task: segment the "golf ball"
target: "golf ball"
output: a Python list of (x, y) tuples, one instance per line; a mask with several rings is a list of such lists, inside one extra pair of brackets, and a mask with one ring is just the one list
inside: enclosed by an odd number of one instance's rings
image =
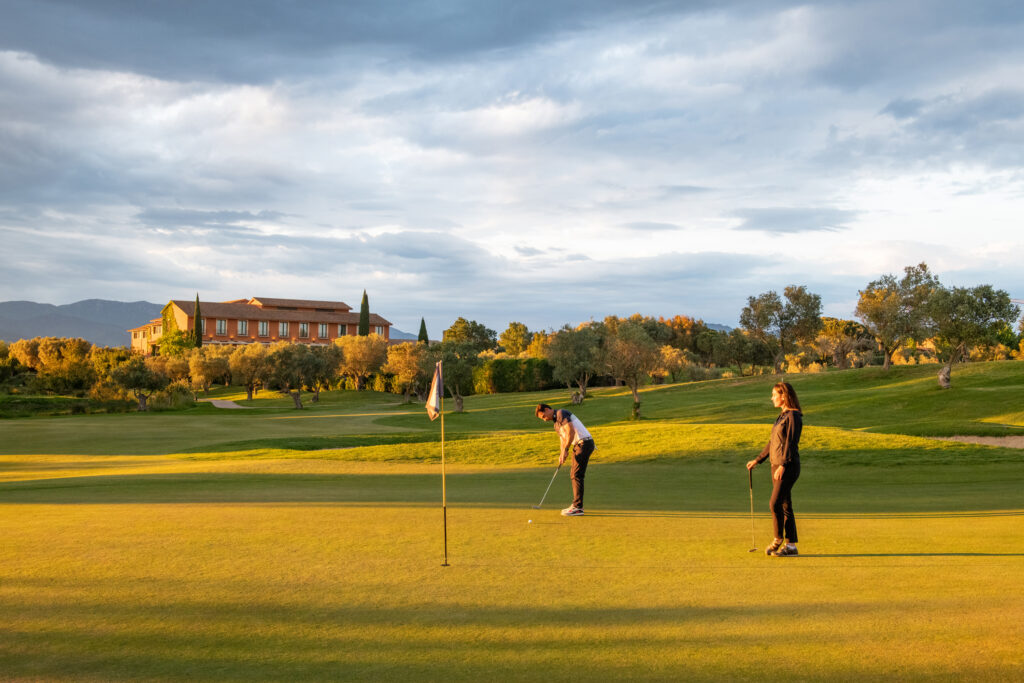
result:
[(527, 523), (532, 523), (532, 519), (531, 519), (527, 521), (529, 522)]

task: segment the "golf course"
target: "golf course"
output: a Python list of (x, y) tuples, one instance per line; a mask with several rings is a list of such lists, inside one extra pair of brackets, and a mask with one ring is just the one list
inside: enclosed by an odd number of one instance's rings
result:
[[(745, 464), (762, 450), (778, 411), (768, 400), (776, 375), (644, 387), (640, 420), (629, 420), (634, 398), (626, 387), (592, 388), (582, 406), (568, 406), (569, 390), (468, 396), (463, 413), (444, 412), (447, 508), (447, 568), (442, 518), (441, 423), (395, 394), (331, 390), (299, 411), (290, 398), (267, 391), (250, 401), (239, 387), (218, 387), (208, 396), (242, 406), (229, 411), (205, 401), (183, 411), (0, 419), (0, 681), (289, 681), (293, 680), (570, 681), (632, 680), (1019, 680), (1024, 674), (1024, 452), (1019, 446), (1024, 434), (1024, 361), (959, 364), (946, 391), (937, 387), (935, 364), (786, 376), (803, 403), (802, 474), (792, 494), (800, 533), (799, 557), (768, 558), (763, 551), (772, 538), (768, 465), (753, 470), (753, 520)], [(586, 515), (569, 519), (558, 514), (571, 500), (567, 466), (555, 475), (559, 441), (551, 426), (533, 416), (538, 401), (573, 410), (598, 444), (587, 473)], [(988, 444), (948, 439), (988, 436)], [(555, 476), (543, 507), (534, 509)]]

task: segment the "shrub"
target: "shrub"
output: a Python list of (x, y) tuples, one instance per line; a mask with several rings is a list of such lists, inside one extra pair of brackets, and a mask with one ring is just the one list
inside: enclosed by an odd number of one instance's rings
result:
[(488, 359), (473, 369), (473, 392), (478, 393), (505, 393), (542, 390), (552, 385), (553, 368), (546, 359), (536, 358), (504, 358), (498, 357)]
[(166, 387), (154, 393), (148, 401), (149, 408), (154, 411), (177, 410), (189, 407), (195, 404), (195, 397), (187, 380), (182, 379), (171, 383)]

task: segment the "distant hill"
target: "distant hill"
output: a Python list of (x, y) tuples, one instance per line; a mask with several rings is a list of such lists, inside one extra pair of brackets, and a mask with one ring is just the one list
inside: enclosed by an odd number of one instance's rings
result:
[(163, 305), (143, 301), (121, 302), (96, 299), (90, 299), (63, 305), (42, 304), (26, 301), (0, 302), (0, 339), (10, 342), (44, 336), (82, 338), (96, 345), (107, 346), (127, 346), (130, 340), (127, 330), (141, 325), (160, 316)]
[(730, 332), (733, 328), (726, 325), (714, 323), (704, 323), (708, 328), (712, 330), (726, 332), (726, 333)]
[(418, 335), (411, 334), (400, 330), (392, 326), (389, 331), (389, 338), (395, 340), (409, 340), (414, 341), (418, 339)]

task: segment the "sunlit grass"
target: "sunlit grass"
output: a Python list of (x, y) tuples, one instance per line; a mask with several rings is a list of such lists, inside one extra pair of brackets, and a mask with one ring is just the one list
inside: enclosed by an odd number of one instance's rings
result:
[[(618, 388), (600, 389), (578, 411), (599, 442), (588, 477), (587, 517), (569, 520), (556, 513), (570, 498), (566, 467), (558, 475), (543, 510), (533, 510), (554, 472), (557, 437), (531, 413), (536, 401), (564, 405), (567, 391), (468, 398), (464, 415), (447, 415), (449, 567), (443, 569), (439, 425), (393, 395), (331, 392), (300, 413), (287, 398), (259, 397), (251, 410), (227, 411), (206, 406), (181, 414), (71, 416), (0, 421), (0, 680), (661, 680), (790, 678), (820, 680), (934, 679), (1014, 680), (1024, 666), (1022, 501), (1024, 458), (1021, 451), (927, 438), (947, 434), (1020, 434), (1024, 363), (993, 363), (958, 369), (948, 393), (934, 388), (934, 368), (857, 371), (793, 378), (805, 407), (804, 472), (794, 494), (801, 533), (801, 558), (777, 561), (747, 550), (769, 539), (767, 468), (754, 470), (755, 528), (752, 540), (745, 462), (763, 446), (775, 413), (766, 399), (773, 377), (648, 388), (644, 393), (643, 421), (627, 421), (632, 396)], [(235, 389), (216, 389), (210, 396), (239, 398)]]

